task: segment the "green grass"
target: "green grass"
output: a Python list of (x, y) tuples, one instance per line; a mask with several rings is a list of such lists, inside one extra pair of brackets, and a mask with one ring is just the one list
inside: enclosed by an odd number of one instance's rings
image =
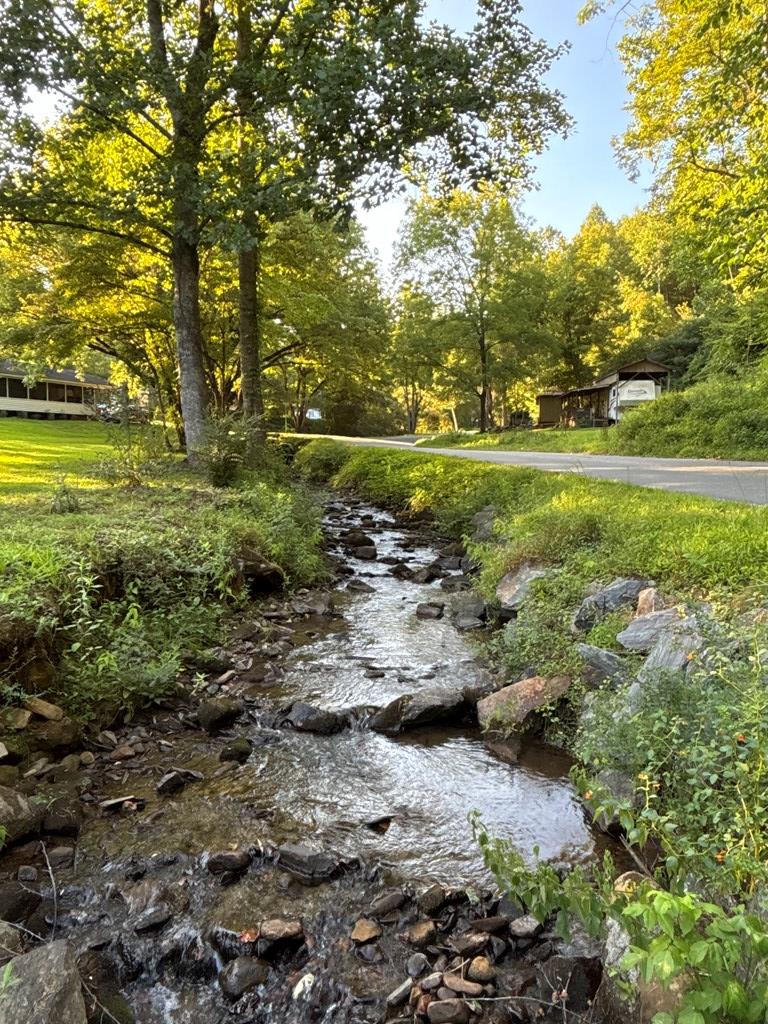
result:
[[(275, 467), (258, 475), (246, 473), (236, 488), (214, 489), (173, 456), (149, 472), (138, 487), (109, 484), (93, 463), (116, 458), (102, 426), (68, 421), (42, 422), (0, 419), (0, 672), (3, 682), (0, 699), (15, 700), (42, 668), (51, 696), (82, 716), (97, 714), (102, 705), (111, 712), (162, 696), (172, 689), (182, 663), (217, 639), (223, 614), (244, 597), (237, 588), (236, 555), (246, 547), (281, 565), (289, 585), (307, 584), (323, 576), (319, 509), (310, 497)], [(51, 506), (63, 474), (75, 504), (71, 511), (55, 513)]]
[(535, 451), (602, 454), (610, 451), (610, 431), (602, 428), (583, 428), (575, 429), (537, 428), (528, 430), (521, 429), (482, 435), (476, 432), (458, 432), (440, 435), (416, 443), (420, 447), (468, 448), (475, 449), (494, 449), (520, 451)]
[(6, 500), (9, 495), (34, 493), (54, 485), (58, 477), (63, 475), (77, 478), (78, 486), (93, 486), (95, 482), (88, 468), (95, 460), (106, 455), (109, 449), (105, 425), (84, 421), (41, 421), (5, 418), (0, 420), (0, 500)]

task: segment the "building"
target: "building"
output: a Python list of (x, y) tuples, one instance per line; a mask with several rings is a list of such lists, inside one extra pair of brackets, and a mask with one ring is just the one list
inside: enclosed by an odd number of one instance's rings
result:
[(624, 413), (656, 399), (663, 391), (669, 389), (670, 369), (665, 365), (646, 358), (623, 366), (587, 386), (566, 391), (556, 391), (544, 393), (537, 396), (539, 411), (538, 426), (606, 426), (619, 422)]
[(24, 368), (11, 362), (0, 361), (0, 416), (9, 416), (52, 419), (56, 418), (81, 419), (96, 416), (98, 403), (105, 400), (112, 389), (106, 378), (88, 374), (80, 376), (72, 369), (56, 370), (45, 368), (33, 385), (27, 386), (25, 379), (27, 372)]

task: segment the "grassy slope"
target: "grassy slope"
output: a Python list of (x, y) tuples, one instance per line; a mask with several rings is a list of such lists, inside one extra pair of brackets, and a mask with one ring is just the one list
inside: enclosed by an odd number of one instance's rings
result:
[[(0, 420), (0, 668), (14, 669), (13, 644), (19, 640), (26, 649), (35, 636), (50, 657), (60, 657), (79, 633), (81, 645), (65, 664), (68, 691), (56, 697), (79, 708), (99, 692), (112, 690), (123, 703), (142, 699), (170, 683), (185, 651), (213, 640), (220, 611), (216, 598), (226, 594), (232, 580), (235, 553), (246, 546), (281, 564), (290, 583), (310, 582), (322, 572), (319, 518), (311, 502), (278, 476), (248, 481), (232, 490), (216, 490), (176, 463), (141, 487), (128, 488), (106, 484), (94, 471), (94, 459), (111, 455), (104, 428), (94, 423)], [(77, 498), (77, 510), (54, 515), (50, 505), (63, 473)], [(78, 625), (61, 630), (67, 622)]]
[(494, 434), (481, 435), (477, 433), (463, 432), (444, 434), (417, 442), (418, 446), (427, 447), (456, 447), (480, 449), (497, 449), (519, 451), (545, 451), (550, 452), (603, 454), (612, 451), (607, 430), (600, 428), (586, 428), (570, 430), (545, 428), (529, 430), (515, 430)]

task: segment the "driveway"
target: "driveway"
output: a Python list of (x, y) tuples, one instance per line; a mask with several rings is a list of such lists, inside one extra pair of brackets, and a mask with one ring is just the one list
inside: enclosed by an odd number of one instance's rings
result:
[(768, 462), (746, 462), (698, 459), (680, 459), (515, 451), (414, 447), (412, 437), (397, 439), (338, 438), (350, 443), (403, 449), (421, 453), (463, 458), (503, 465), (528, 467), (551, 472), (578, 473), (600, 479), (612, 480), (639, 486), (761, 505), (768, 505)]

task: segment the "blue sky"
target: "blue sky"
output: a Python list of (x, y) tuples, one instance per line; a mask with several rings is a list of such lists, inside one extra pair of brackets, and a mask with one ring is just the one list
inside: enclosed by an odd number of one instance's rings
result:
[[(623, 72), (614, 47), (621, 34), (621, 24), (614, 25), (611, 13), (582, 26), (577, 23), (577, 13), (584, 0), (524, 0), (523, 19), (536, 34), (553, 44), (568, 40), (572, 48), (554, 66), (547, 81), (565, 95), (565, 105), (576, 122), (568, 140), (554, 139), (537, 163), (538, 190), (530, 193), (523, 202), (524, 210), (540, 224), (550, 224), (569, 235), (575, 232), (593, 204), (598, 202), (613, 219), (645, 203), (646, 194), (641, 184), (631, 183), (618, 165), (611, 144), (611, 138), (621, 133), (628, 119), (624, 109), (627, 97)], [(362, 216), (371, 246), (376, 249), (387, 264), (403, 211), (402, 200), (393, 200)], [(428, 0), (428, 16), (462, 30), (471, 29), (475, 19), (475, 0)]]

